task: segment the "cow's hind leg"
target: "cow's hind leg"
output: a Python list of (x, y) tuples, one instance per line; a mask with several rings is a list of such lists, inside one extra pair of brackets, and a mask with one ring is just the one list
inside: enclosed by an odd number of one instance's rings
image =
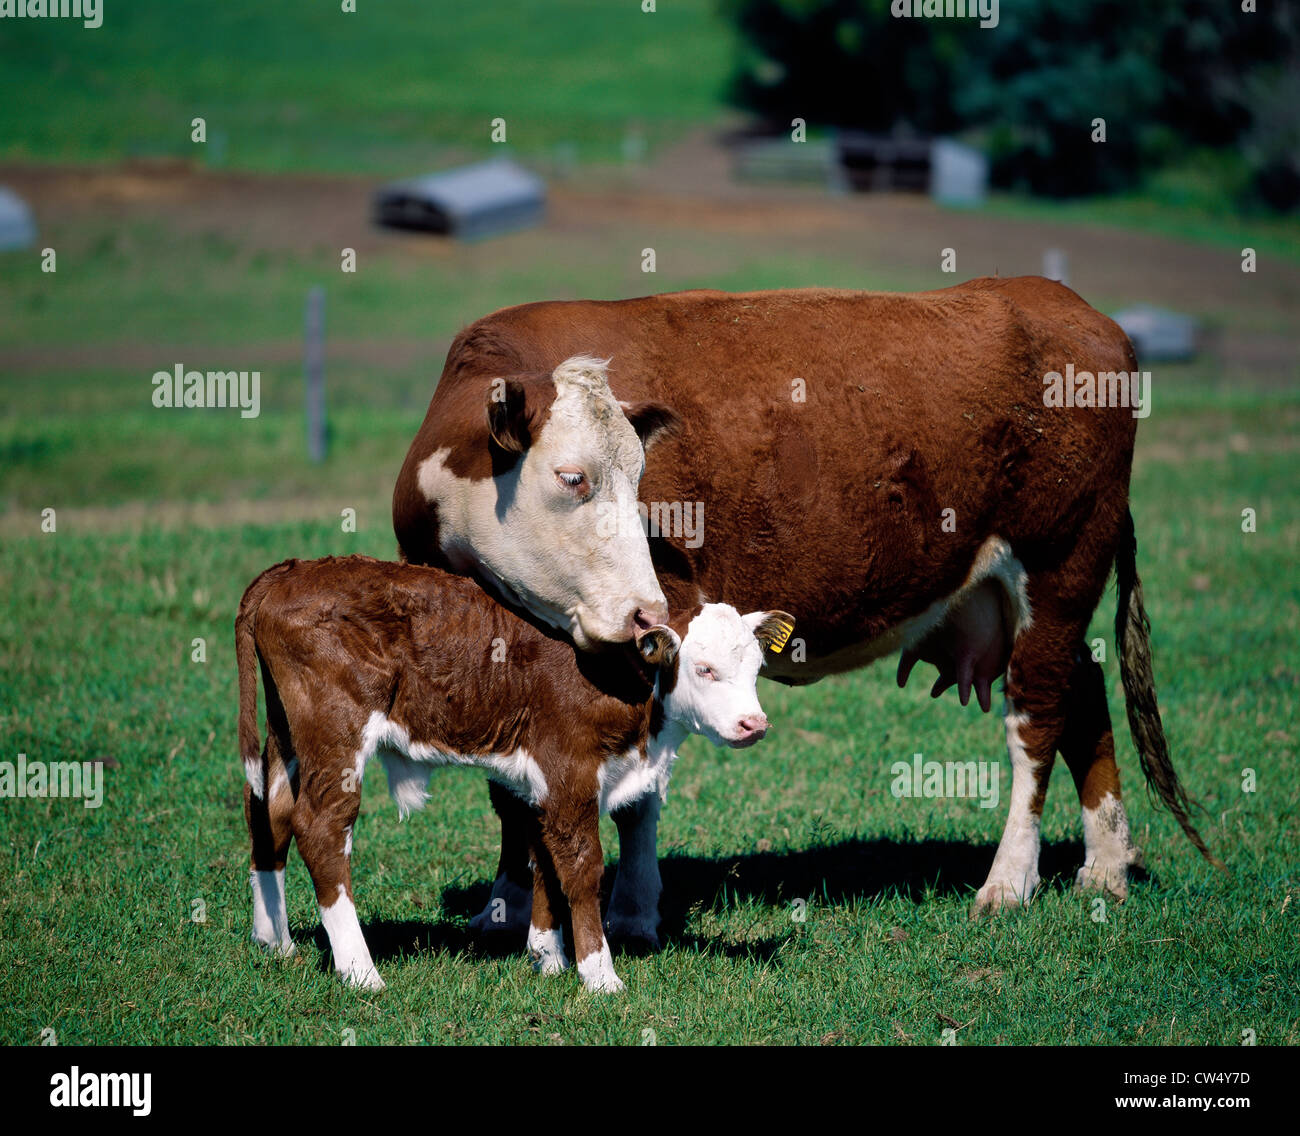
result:
[(350, 866), (353, 830), (360, 806), (361, 780), (351, 760), (334, 761), (322, 760), (322, 769), (338, 769), (343, 774), (337, 783), (322, 777), (303, 786), (293, 813), (293, 828), (299, 852), (310, 873), (318, 900), (322, 924), (329, 938), (336, 972), (345, 982), (369, 989), (380, 989), (385, 985), (377, 973), (361, 929), (353, 900)]
[(1038, 884), (1041, 818), (1046, 792), (1057, 749), (1067, 725), (1070, 680), (1074, 669), (1076, 647), (1082, 638), (1097, 598), (1092, 592), (1080, 601), (1061, 594), (1061, 574), (1044, 575), (1031, 582), (1032, 615), (1015, 639), (1007, 669), (1005, 715), (1007, 746), (1013, 774), (1008, 819), (989, 876), (976, 897), (971, 916), (1029, 903)]
[(1060, 752), (1072, 774), (1081, 804), (1085, 839), (1085, 861), (1075, 881), (1081, 889), (1105, 892), (1122, 902), (1127, 896), (1129, 866), (1141, 866), (1141, 851), (1132, 842), (1126, 813), (1122, 803), (1113, 737), (1102, 668), (1092, 658), (1086, 646), (1080, 646), (1067, 698), (1065, 727), (1060, 742)]
[[(298, 785), (297, 763), (273, 732), (268, 735), (262, 755), (261, 767), (244, 786), (244, 809), (251, 842), (251, 865), (250, 878), (253, 900), (253, 941), (277, 954), (288, 956), (295, 954), (295, 946), (289, 934), (284, 882), (287, 856), (292, 837), (292, 817)], [(251, 782), (255, 777), (262, 792), (254, 792)]]

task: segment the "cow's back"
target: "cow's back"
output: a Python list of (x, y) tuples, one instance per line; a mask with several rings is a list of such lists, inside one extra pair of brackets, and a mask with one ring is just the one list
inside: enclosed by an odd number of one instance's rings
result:
[(548, 371), (575, 353), (611, 358), (609, 384), (621, 400), (660, 400), (678, 413), (683, 426), (651, 449), (639, 496), (647, 503), (704, 503), (702, 542), (694, 549), (682, 533), (650, 541), (660, 580), (673, 608), (708, 599), (734, 603), (743, 610), (780, 607), (795, 613), (811, 653), (826, 653), (882, 633), (960, 585), (980, 545), (993, 534), (1009, 542), (1032, 570), (1035, 557), (1061, 556), (1090, 510), (1124, 505), (1135, 425), (1130, 409), (1048, 409), (1042, 379), (1050, 371), (1132, 371), (1136, 365), (1123, 331), (1067, 288), (1041, 278), (981, 279), (931, 293), (897, 294), (815, 289), (746, 293), (695, 291), (629, 300), (546, 302), (505, 309), (473, 324), (457, 337), (394, 496), (400, 544), (412, 559), (438, 559), (415, 484), (415, 469), (468, 412), (481, 414), (491, 378), (524, 371)]

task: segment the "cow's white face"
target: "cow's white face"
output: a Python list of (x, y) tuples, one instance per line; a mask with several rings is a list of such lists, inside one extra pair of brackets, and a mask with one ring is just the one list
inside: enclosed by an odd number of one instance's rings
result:
[(690, 621), (681, 639), (669, 627), (658, 627), (640, 638), (639, 646), (644, 656), (659, 665), (658, 691), (666, 719), (721, 746), (744, 747), (764, 737), (769, 723), (759, 703), (756, 682), (766, 649), (775, 644), (783, 646), (793, 627), (793, 617), (783, 612), (755, 612), (743, 616), (728, 604), (706, 604)]
[(493, 452), (493, 476), (474, 479), (458, 476), (448, 467), (446, 450), (439, 450), (422, 464), (419, 474), (420, 489), (437, 507), (441, 548), (455, 569), (474, 573), (504, 598), (569, 635), (580, 649), (631, 639), (636, 631), (665, 621), (667, 605), (653, 570), (646, 535), (637, 510), (637, 487), (645, 466), (642, 439), (628, 418), (631, 414), (649, 438), (672, 418), (660, 407), (625, 407), (611, 395), (602, 361), (575, 356), (552, 373), (553, 400), (538, 411), (537, 390), (511, 380), (500, 382), (488, 397), (483, 445)]

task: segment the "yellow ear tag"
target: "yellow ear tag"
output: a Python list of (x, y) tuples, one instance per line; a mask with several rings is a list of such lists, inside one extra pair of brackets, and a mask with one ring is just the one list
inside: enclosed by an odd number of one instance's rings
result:
[(787, 644), (793, 631), (793, 625), (783, 620), (776, 620), (774, 630), (770, 633), (769, 648), (775, 654), (779, 654)]

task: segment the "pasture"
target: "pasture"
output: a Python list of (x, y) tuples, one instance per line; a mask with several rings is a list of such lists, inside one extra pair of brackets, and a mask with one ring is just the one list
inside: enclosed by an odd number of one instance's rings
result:
[[(1265, 1044), (1300, 1041), (1300, 938), (1296, 936), (1298, 543), (1293, 307), (1300, 273), (1283, 259), (1248, 292), (1230, 252), (1114, 231), (944, 214), (908, 201), (741, 201), (706, 235), (697, 213), (668, 214), (653, 195), (560, 194), (547, 228), (470, 249), (380, 235), (355, 222), (362, 271), (342, 278), (332, 251), (348, 213), (327, 195), (362, 200), (354, 183), (260, 181), (251, 233), (222, 204), (231, 186), (195, 175), (14, 171), (11, 178), (68, 203), (48, 230), (61, 255), (57, 275), (34, 273), (28, 253), (3, 256), (4, 361), (0, 662), (6, 759), (107, 760), (103, 807), (62, 799), (3, 801), (0, 818), (8, 882), (0, 895), (1, 1040), (32, 1043), (49, 1027), (66, 1043), (335, 1043), (350, 1028), (361, 1042), (936, 1042), (951, 1027), (961, 1043), (1235, 1043), (1248, 1028)], [(1127, 803), (1151, 872), (1123, 906), (1096, 907), (1069, 889), (1082, 852), (1074, 790), (1058, 762), (1045, 815), (1044, 888), (1029, 911), (972, 924), (966, 909), (990, 862), (1007, 804), (984, 810), (973, 800), (905, 800), (890, 795), (894, 761), (1002, 756), (1001, 723), (922, 689), (894, 690), (892, 663), (801, 690), (759, 687), (775, 730), (758, 748), (732, 752), (689, 741), (663, 813), (666, 950), (619, 963), (629, 992), (608, 1000), (583, 994), (573, 974), (543, 981), (521, 954), (481, 954), (466, 931), (495, 871), (497, 828), (481, 777), (452, 771), (435, 777), (431, 807), (401, 825), (375, 771), (367, 781), (354, 858), (358, 907), (389, 989), (374, 997), (340, 989), (330, 972), (307, 875), (295, 855), (288, 874), (290, 920), (301, 956), (277, 963), (252, 949), (245, 835), (234, 741), (233, 613), (242, 588), (259, 569), (288, 555), (394, 551), (386, 498), (455, 327), (496, 305), (544, 295), (612, 295), (689, 285), (946, 284), (926, 251), (889, 260), (887, 245), (914, 214), (983, 269), (980, 241), (1002, 242), (1003, 272), (1046, 239), (1072, 238), (1079, 288), (1102, 304), (1151, 297), (1189, 306), (1216, 328), (1216, 348), (1196, 363), (1155, 369), (1155, 413), (1141, 425), (1133, 494), (1161, 700), (1178, 770), (1207, 808), (1201, 830), (1233, 869), (1217, 875), (1144, 796), (1108, 661)], [(320, 468), (305, 462), (297, 333), (306, 285), (327, 284), (332, 454)], [(262, 415), (153, 409), (150, 375), (175, 363), (263, 369)], [(793, 233), (753, 243), (765, 209), (787, 218)], [(661, 271), (647, 280), (633, 266), (642, 243), (658, 243)], [(1106, 596), (1093, 633), (1109, 640), (1114, 597)], [(311, 200), (298, 229), (275, 223)], [(39, 531), (43, 508), (56, 508), (57, 532)], [(1244, 507), (1257, 509), (1258, 532), (1242, 533)], [(1107, 258), (1134, 243), (1157, 255)], [(603, 824), (607, 860), (618, 856), (611, 825)], [(343, 532), (342, 510), (356, 509), (357, 532)], [(555, 241), (577, 251), (556, 268)]]
[[(1227, 1045), (1300, 1043), (1299, 513), (1300, 231), (1293, 222), (1226, 218), (1139, 201), (1066, 207), (998, 198), (984, 211), (946, 212), (921, 199), (737, 186), (695, 126), (717, 121), (719, 85), (732, 44), (708, 0), (659, 6), (664, 36), (647, 35), (639, 6), (568, 0), (466, 9), (435, 23), (420, 0), (385, 0), (386, 18), (342, 24), (327, 4), (283, 3), (272, 35), (250, 2), (195, 6), (185, 27), (161, 17), (163, 0), (113, 7), (113, 35), (42, 21), (31, 50), (3, 41), (6, 73), (28, 96), (0, 107), (0, 178), (30, 201), (59, 270), (43, 274), (37, 249), (0, 254), (0, 761), (103, 761), (103, 805), (61, 798), (0, 800), (0, 1044), (197, 1044), (357, 1043), (874, 1044), (1037, 1044)], [(1112, 641), (1113, 591), (1098, 612), (1127, 809), (1149, 869), (1121, 907), (1072, 892), (1083, 849), (1075, 790), (1058, 761), (1044, 813), (1043, 887), (1030, 909), (975, 923), (966, 916), (1004, 826), (1010, 780), (1000, 719), (894, 683), (894, 662), (797, 690), (759, 684), (773, 732), (755, 748), (731, 752), (688, 741), (662, 816), (664, 951), (617, 961), (628, 991), (612, 999), (584, 994), (574, 973), (542, 979), (521, 952), (486, 952), (467, 932), (495, 874), (499, 829), (481, 775), (449, 770), (433, 778), (429, 807), (403, 823), (372, 766), (354, 842), (357, 907), (387, 990), (360, 995), (335, 981), (309, 880), (295, 852), (288, 867), (288, 909), (298, 957), (275, 961), (253, 948), (231, 628), (241, 590), (259, 570), (288, 556), (394, 552), (389, 494), (455, 331), (496, 307), (538, 299), (629, 296), (688, 287), (929, 289), (981, 274), (1038, 272), (1047, 247), (1069, 252), (1072, 287), (1105, 312), (1142, 300), (1195, 314), (1208, 332), (1196, 362), (1153, 365), (1154, 412), (1139, 427), (1132, 497), (1162, 711), (1178, 773), (1205, 808), (1197, 824), (1231, 871), (1213, 871), (1145, 794), (1126, 726)], [(378, 180), (483, 154), (485, 119), (509, 111), (512, 148), (545, 167), (563, 145), (586, 166), (554, 184), (544, 227), (469, 247), (370, 227), (367, 197)], [(176, 366), (260, 371), (262, 414), (153, 408), (151, 375)], [(306, 461), (300, 335), (306, 291), (325, 286), (330, 457), (320, 466)], [(925, 759), (1002, 761), (1000, 800), (895, 798), (891, 765)], [(614, 165), (631, 118), (656, 148), (653, 164), (630, 171)], [(187, 123), (202, 113), (221, 150), (193, 151)], [(618, 859), (613, 825), (603, 822), (606, 863)], [(1241, 247), (1258, 249), (1259, 271), (1241, 272)], [(356, 250), (358, 272), (340, 273), (340, 249)], [(956, 275), (939, 271), (943, 249), (956, 249)]]

